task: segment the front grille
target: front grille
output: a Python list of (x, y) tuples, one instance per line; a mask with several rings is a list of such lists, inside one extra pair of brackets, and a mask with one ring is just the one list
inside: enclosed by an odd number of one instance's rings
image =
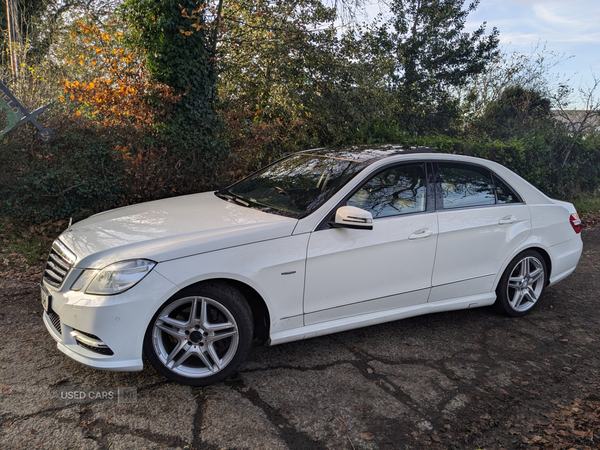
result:
[(61, 330), (61, 324), (60, 317), (52, 310), (51, 309), (48, 313), (49, 318), (52, 325), (56, 332), (60, 335), (62, 335)]
[(49, 255), (44, 274), (44, 279), (47, 283), (56, 288), (60, 288), (64, 280), (74, 263), (76, 258), (74, 254), (63, 245), (58, 239), (53, 245)]

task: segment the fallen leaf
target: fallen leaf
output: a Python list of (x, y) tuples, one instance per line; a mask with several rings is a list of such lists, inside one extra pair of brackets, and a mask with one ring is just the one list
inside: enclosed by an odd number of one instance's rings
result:
[(580, 430), (573, 430), (572, 433), (580, 437), (584, 438), (589, 436), (589, 432), (584, 431)]

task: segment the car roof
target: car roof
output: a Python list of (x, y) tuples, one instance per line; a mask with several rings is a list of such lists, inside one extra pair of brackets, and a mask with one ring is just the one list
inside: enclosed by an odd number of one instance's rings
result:
[(368, 165), (375, 162), (388, 157), (404, 154), (425, 153), (434, 153), (436, 149), (427, 147), (409, 147), (398, 145), (391, 145), (367, 145), (313, 149), (304, 151), (299, 153), (309, 154), (324, 157), (360, 162)]

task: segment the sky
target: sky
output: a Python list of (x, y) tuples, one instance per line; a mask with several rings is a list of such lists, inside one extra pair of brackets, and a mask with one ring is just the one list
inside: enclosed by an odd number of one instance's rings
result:
[[(530, 55), (537, 45), (541, 47), (546, 46), (546, 50), (568, 58), (554, 69), (555, 74), (568, 80), (572, 87), (593, 85), (593, 74), (600, 80), (600, 0), (481, 0), (477, 10), (469, 15), (466, 28), (471, 31), (479, 27), (483, 22), (487, 22), (486, 30), (491, 31), (494, 26), (500, 31), (500, 42), (502, 50), (509, 53), (516, 51)], [(367, 8), (370, 16), (374, 15), (380, 10), (376, 4)]]

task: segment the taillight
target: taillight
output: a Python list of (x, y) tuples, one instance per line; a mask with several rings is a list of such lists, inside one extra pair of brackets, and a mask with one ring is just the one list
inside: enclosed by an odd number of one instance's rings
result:
[(570, 223), (576, 233), (578, 234), (581, 232), (582, 226), (581, 221), (577, 213), (575, 213), (570, 215)]

